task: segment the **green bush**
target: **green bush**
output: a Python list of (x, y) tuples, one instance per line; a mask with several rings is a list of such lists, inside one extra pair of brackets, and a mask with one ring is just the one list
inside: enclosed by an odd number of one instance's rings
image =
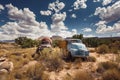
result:
[(104, 45), (100, 45), (97, 49), (97, 52), (99, 53), (103, 53), (101, 54), (109, 52), (109, 47), (107, 45), (103, 44)]
[(25, 37), (19, 37), (15, 39), (15, 43), (16, 43), (22, 47), (23, 48), (28, 48), (36, 46), (39, 44), (39, 41), (33, 40), (29, 38)]

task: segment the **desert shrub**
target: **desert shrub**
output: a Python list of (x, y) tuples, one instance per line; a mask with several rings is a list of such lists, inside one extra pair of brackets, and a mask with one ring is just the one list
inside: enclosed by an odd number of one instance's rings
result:
[(58, 47), (59, 45), (59, 41), (61, 40), (53, 40), (52, 45), (54, 47)]
[(64, 80), (94, 80), (94, 79), (89, 73), (81, 71), (78, 71), (77, 74), (76, 72), (74, 76), (72, 76), (69, 74), (65, 75), (63, 79)]
[(19, 37), (15, 39), (15, 43), (16, 43), (22, 47), (23, 48), (28, 48), (36, 46), (39, 44), (39, 41), (33, 40), (29, 38), (25, 37)]
[(60, 71), (58, 70), (62, 69), (62, 61), (60, 59), (54, 58), (50, 58), (52, 59), (47, 59), (49, 60), (45, 63), (47, 68), (48, 68), (49, 71)]
[(110, 52), (118, 54), (116, 53), (119, 53), (120, 47), (120, 41), (116, 41), (114, 42), (109, 44)]
[(117, 54), (118, 54), (118, 48), (116, 47), (112, 47), (110, 50), (110, 52)]
[(103, 80), (120, 80), (120, 72), (118, 70), (114, 69), (109, 69), (111, 70), (106, 70), (108, 71), (104, 72), (102, 76)]
[(116, 62), (120, 63), (120, 56), (119, 54), (116, 58)]
[(92, 62), (96, 62), (96, 58), (92, 56), (89, 56), (87, 60), (88, 61)]
[(14, 77), (15, 78), (11, 80), (17, 80), (15, 79), (22, 80), (50, 80), (48, 78), (50, 77), (46, 74), (44, 72), (45, 69), (44, 68), (41, 64), (37, 63), (36, 65), (30, 67), (24, 72), (25, 71), (18, 69), (20, 70), (14, 70), (12, 73)]
[(107, 45), (103, 44), (104, 45), (101, 45), (96, 49), (98, 53), (107, 53), (109, 51), (109, 47)]
[(62, 69), (63, 67), (63, 61), (59, 53), (60, 52), (54, 52), (50, 50), (52, 49), (48, 48), (45, 48), (41, 53), (41, 54), (37, 60), (38, 60), (43, 63), (44, 67), (47, 67), (45, 68), (49, 70), (47, 71), (58, 71)]
[(98, 64), (98, 67), (97, 71), (99, 72), (103, 72), (110, 69), (117, 69), (118, 67), (118, 65), (116, 63), (112, 62), (102, 62)]
[(73, 80), (94, 80), (92, 76), (88, 73), (87, 72), (79, 71), (81, 72), (77, 72), (73, 78)]
[[(29, 79), (30, 80), (43, 80), (44, 77), (44, 79), (45, 80), (48, 80), (48, 75), (44, 74), (44, 70), (45, 70), (43, 66), (42, 65), (38, 63), (39, 64), (37, 64), (34, 66), (29, 67), (29, 68), (26, 73), (26, 74)], [(46, 75), (46, 76), (45, 76), (45, 75)], [(46, 77), (46, 79), (45, 78)]]
[(88, 48), (90, 53), (92, 53), (96, 52), (95, 48)]
[(63, 77), (63, 79), (61, 80), (73, 80), (72, 76), (68, 73)]

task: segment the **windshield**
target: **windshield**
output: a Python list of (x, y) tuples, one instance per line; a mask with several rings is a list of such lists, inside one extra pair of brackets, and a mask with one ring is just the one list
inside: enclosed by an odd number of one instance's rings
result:
[(83, 44), (76, 44), (78, 45), (74, 44), (71, 44), (71, 48), (76, 49), (78, 49), (87, 50), (86, 46)]

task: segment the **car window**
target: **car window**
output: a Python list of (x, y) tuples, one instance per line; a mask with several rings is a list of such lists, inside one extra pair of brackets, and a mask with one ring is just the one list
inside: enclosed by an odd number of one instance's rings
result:
[(70, 47), (73, 49), (80, 49), (87, 50), (86, 46), (84, 45), (78, 45), (72, 44)]

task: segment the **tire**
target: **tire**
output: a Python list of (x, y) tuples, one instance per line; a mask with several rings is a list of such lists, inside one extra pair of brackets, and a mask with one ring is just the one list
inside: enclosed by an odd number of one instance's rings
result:
[(71, 52), (68, 52), (67, 60), (68, 59), (70, 61), (75, 61), (75, 59), (71, 54)]

